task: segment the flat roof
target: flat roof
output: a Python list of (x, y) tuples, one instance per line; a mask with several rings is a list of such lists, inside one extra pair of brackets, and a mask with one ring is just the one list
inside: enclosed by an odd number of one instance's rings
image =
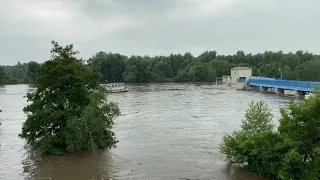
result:
[(232, 70), (251, 70), (251, 68), (249, 67), (236, 67), (232, 68)]

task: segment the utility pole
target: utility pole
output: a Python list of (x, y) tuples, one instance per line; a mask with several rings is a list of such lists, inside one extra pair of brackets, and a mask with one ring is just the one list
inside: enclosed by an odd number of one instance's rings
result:
[(259, 78), (261, 76), (260, 73), (260, 69), (258, 69), (259, 74)]
[(280, 67), (279, 70), (281, 74), (281, 81), (282, 79), (282, 67)]

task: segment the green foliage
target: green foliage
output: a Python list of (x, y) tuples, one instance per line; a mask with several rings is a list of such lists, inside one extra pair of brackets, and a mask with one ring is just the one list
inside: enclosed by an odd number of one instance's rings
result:
[(12, 79), (7, 79), (6, 82), (6, 84), (12, 85), (15, 84), (19, 84), (22, 82), (19, 82), (19, 80), (15, 78), (10, 78)]
[[(295, 53), (288, 53), (286, 54), (281, 51), (276, 52), (268, 51), (256, 54), (246, 53), (240, 50), (233, 55), (220, 55), (215, 51), (205, 51), (197, 57), (188, 52), (184, 54), (171, 54), (168, 56), (157, 56), (153, 57), (145, 56), (132, 56), (128, 57), (117, 53), (108, 53), (100, 51), (87, 60), (87, 66), (92, 67), (98, 71), (103, 75), (99, 78), (100, 83), (111, 82), (121, 82), (123, 81), (132, 83), (147, 82), (172, 82), (170, 81), (185, 82), (197, 81), (204, 82), (210, 82), (215, 81), (216, 77), (220, 77), (230, 74), (230, 69), (237, 66), (247, 66), (251, 67), (255, 76), (261, 75), (262, 76), (280, 78), (281, 74), (280, 67), (283, 71), (283, 79), (290, 80), (320, 81), (320, 56), (299, 50)], [(36, 70), (39, 65), (32, 61), (30, 62), (21, 64), (19, 61), (17, 65), (11, 66), (3, 66), (6, 77), (5, 83), (26, 83), (25, 79), (28, 79), (28, 83), (34, 83), (34, 80), (37, 75)]]
[(4, 68), (0, 66), (0, 85), (3, 84), (5, 84), (5, 75)]
[(125, 69), (125, 62), (128, 58), (117, 53), (116, 54), (101, 52), (97, 52), (91, 59), (90, 57), (89, 64), (92, 68), (93, 67), (99, 71), (102, 75), (100, 81), (114, 82), (118, 82), (123, 81), (123, 76), (122, 76)]
[(286, 64), (283, 68), (283, 79), (292, 80), (294, 79), (294, 74), (292, 72), (291, 68), (287, 65)]
[(243, 156), (239, 152), (240, 149), (235, 148), (237, 147), (244, 141), (251, 137), (257, 133), (268, 132), (266, 133), (272, 132), (273, 125), (271, 119), (272, 121), (272, 115), (270, 111), (266, 105), (262, 102), (258, 102), (256, 103), (252, 102), (249, 106), (249, 109), (246, 111), (245, 118), (242, 122), (241, 128), (242, 127), (241, 131), (236, 131), (231, 134), (232, 135), (227, 135), (223, 138), (223, 142), (220, 145), (220, 151), (225, 154), (226, 154), (228, 158), (232, 159), (233, 158), (237, 159), (231, 161), (239, 163), (244, 163), (245, 159), (246, 158), (241, 158), (237, 157), (240, 155)]
[[(91, 102), (83, 110), (79, 117), (74, 117), (68, 120), (65, 132), (67, 151), (72, 152), (86, 150), (97, 149), (109, 147), (113, 147), (118, 141), (114, 138), (115, 134), (111, 130), (112, 126), (114, 123), (113, 119), (121, 114), (116, 104), (112, 103), (107, 103), (104, 99), (104, 95), (103, 90), (92, 95)], [(108, 115), (104, 114), (108, 112)]]
[(117, 142), (111, 129), (113, 124), (113, 119), (120, 114), (118, 107), (113, 103), (108, 103), (104, 96), (104, 91), (98, 82), (99, 74), (94, 70), (84, 65), (83, 62), (74, 56), (78, 53), (73, 50), (73, 45), (60, 46), (58, 42), (52, 42), (53, 47), (51, 51), (52, 59), (47, 61), (38, 68), (37, 72), (38, 74), (35, 82), (36, 92), (27, 94), (28, 101), (32, 102), (23, 109), (27, 115), (27, 119), (23, 125), (21, 134), (19, 136), (27, 140), (28, 144), (41, 155), (59, 155), (67, 152), (84, 151), (93, 150), (97, 148), (109, 148), (115, 145)]
[[(94, 67), (98, 67), (94, 64), (102, 64), (102, 66), (97, 69), (103, 74), (105, 73), (110, 75), (104, 76), (102, 81), (106, 80), (110, 81), (143, 82), (163, 82), (167, 81), (188, 82), (203, 82), (210, 82), (215, 81), (216, 77), (220, 77), (230, 74), (230, 69), (237, 66), (250, 66), (253, 70), (253, 75), (258, 75), (270, 77), (280, 78), (282, 72), (278, 69), (283, 68), (283, 79), (293, 80), (291, 79), (320, 81), (319, 71), (320, 63), (317, 56), (307, 52), (299, 51), (295, 54), (291, 53), (285, 54), (281, 51), (277, 52), (266, 51), (266, 52), (253, 55), (251, 54), (246, 54), (242, 51), (237, 51), (237, 54), (225, 56), (223, 55), (217, 55), (216, 51), (206, 51), (197, 57), (193, 57), (191, 53), (179, 54), (172, 54), (169, 56), (157, 56), (153, 57), (145, 56), (133, 56), (129, 57), (117, 55), (122, 58), (117, 58), (112, 54), (99, 59), (95, 56), (88, 62)], [(115, 69), (122, 69), (117, 72), (117, 77), (123, 76), (121, 78), (112, 78), (110, 70), (104, 70), (104, 68)], [(120, 63), (118, 64), (114, 63), (110, 64), (103, 64), (104, 61), (115, 61)], [(313, 73), (312, 74), (308, 73), (310, 69)]]
[(249, 109), (246, 110), (245, 118), (242, 122), (241, 128), (244, 133), (250, 136), (251, 135), (255, 133), (266, 132), (270, 132), (273, 130), (274, 126), (272, 118), (273, 118), (272, 114), (267, 106), (264, 102), (261, 101), (256, 103), (252, 102), (249, 106)]
[(12, 66), (0, 66), (0, 85), (2, 80), (2, 84), (25, 84), (32, 83), (34, 82), (37, 75), (37, 70), (40, 65), (39, 63), (32, 61), (28, 62), (30, 63), (25, 63), (21, 64), (19, 61), (16, 65)]
[(26, 72), (27, 78), (26, 77), (27, 81), (25, 83), (31, 82), (29, 83), (34, 83), (37, 76), (38, 69), (40, 65), (39, 63), (32, 61), (30, 61), (27, 65), (27, 74)]
[(281, 114), (280, 125), (277, 132), (273, 132), (272, 116), (267, 107), (261, 102), (255, 103), (251, 103), (249, 108), (246, 112), (245, 119), (242, 121), (241, 130), (228, 135), (224, 136), (220, 145), (220, 149), (221, 153), (226, 154), (228, 159), (232, 162), (241, 164), (245, 170), (259, 174), (273, 179), (294, 180), (298, 179), (305, 180), (314, 180), (319, 179), (320, 175), (320, 110), (320, 94), (316, 93), (303, 103), (297, 104), (291, 103), (289, 107), (280, 109)]

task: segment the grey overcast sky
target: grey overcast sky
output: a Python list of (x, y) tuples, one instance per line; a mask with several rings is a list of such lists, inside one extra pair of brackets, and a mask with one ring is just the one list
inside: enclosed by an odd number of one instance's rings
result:
[(21, 62), (35, 61), (42, 62), (48, 59), (51, 46), (50, 41), (55, 40), (63, 45), (72, 43), (80, 52), (80, 56), (86, 59), (98, 51), (115, 52), (127, 55), (167, 55), (171, 53), (181, 53), (190, 52), (195, 56), (207, 50), (215, 50), (220, 54), (234, 54), (238, 50), (242, 50), (246, 53), (255, 53), (270, 50), (276, 51), (281, 50), (286, 51), (307, 50), (313, 53), (320, 54), (320, 0), (40, 0), (0, 0), (0, 64), (11, 65)]

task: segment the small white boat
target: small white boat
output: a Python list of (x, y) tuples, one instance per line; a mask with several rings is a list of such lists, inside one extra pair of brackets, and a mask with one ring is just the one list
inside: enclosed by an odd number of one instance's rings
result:
[(111, 93), (120, 92), (128, 92), (128, 90), (125, 85), (124, 83), (110, 83), (106, 84), (101, 84), (102, 86), (106, 88), (108, 92), (113, 92)]

